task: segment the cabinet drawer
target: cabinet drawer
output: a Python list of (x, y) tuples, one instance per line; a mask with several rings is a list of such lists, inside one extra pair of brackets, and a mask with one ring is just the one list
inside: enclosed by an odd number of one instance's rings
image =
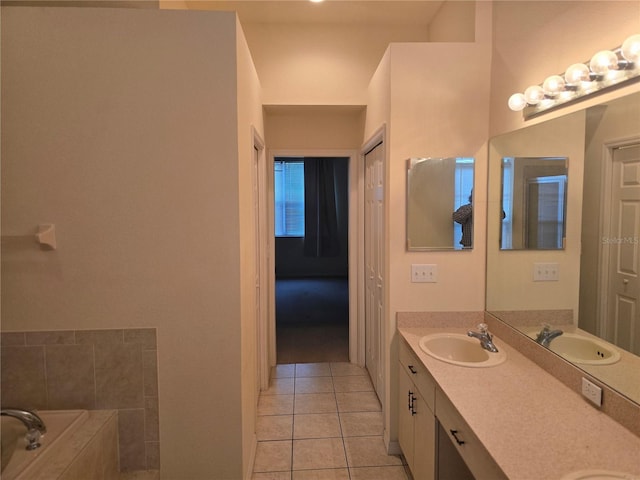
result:
[(404, 340), (400, 342), (399, 358), (400, 363), (413, 382), (431, 411), (435, 411), (435, 382), (431, 375)]
[(438, 388), (436, 391), (436, 416), (444, 430), (477, 480), (498, 480), (507, 478), (463, 419), (444, 394)]

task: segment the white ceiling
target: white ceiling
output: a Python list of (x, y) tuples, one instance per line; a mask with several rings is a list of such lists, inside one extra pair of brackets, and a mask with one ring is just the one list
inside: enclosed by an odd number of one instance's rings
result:
[(191, 10), (217, 10), (236, 11), (242, 23), (265, 23), (274, 24), (285, 23), (308, 24), (342, 24), (395, 25), (420, 25), (427, 26), (442, 4), (444, 0), (326, 0), (321, 3), (313, 3), (308, 0), (242, 0), (228, 1), (193, 0), (185, 2)]

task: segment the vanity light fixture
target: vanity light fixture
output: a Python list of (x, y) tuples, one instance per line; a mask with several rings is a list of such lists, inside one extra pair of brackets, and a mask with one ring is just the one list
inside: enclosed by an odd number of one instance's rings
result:
[(589, 61), (570, 65), (562, 75), (552, 75), (546, 78), (542, 84), (529, 86), (523, 93), (515, 93), (509, 98), (508, 103), (509, 108), (514, 111), (523, 111), (524, 117), (528, 118), (557, 106), (633, 81), (640, 80), (640, 34), (634, 34), (627, 38), (620, 47), (612, 50), (603, 50), (594, 54)]

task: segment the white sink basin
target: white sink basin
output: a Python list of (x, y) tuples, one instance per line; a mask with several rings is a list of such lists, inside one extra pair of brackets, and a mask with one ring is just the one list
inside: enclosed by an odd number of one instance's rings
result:
[(583, 470), (581, 471), (573, 472), (562, 477), (561, 480), (635, 480), (639, 480), (640, 476), (623, 472), (619, 472), (607, 470)]
[[(606, 365), (616, 363), (620, 358), (620, 352), (611, 345), (607, 343), (591, 337), (574, 333), (566, 332), (552, 340), (549, 345), (549, 349), (574, 363), (589, 365)], [(533, 332), (529, 335), (535, 339), (538, 333)]]
[(427, 354), (439, 360), (455, 365), (471, 367), (488, 367), (498, 365), (502, 363), (506, 360), (506, 353), (501, 350), (496, 353), (489, 352), (481, 347), (479, 340), (460, 333), (437, 333), (422, 337), (419, 343), (421, 349)]

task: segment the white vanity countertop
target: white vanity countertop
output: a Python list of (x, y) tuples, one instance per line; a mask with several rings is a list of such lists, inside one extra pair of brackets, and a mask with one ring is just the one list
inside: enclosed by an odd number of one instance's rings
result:
[(640, 438), (591, 405), (585, 398), (570, 389), (499, 338), (494, 336), (495, 345), (507, 353), (507, 360), (499, 366), (483, 368), (457, 366), (440, 361), (423, 352), (418, 345), (421, 336), (442, 331), (466, 333), (467, 329), (447, 328), (400, 327), (398, 331), (422, 362), (505, 474), (512, 480), (529, 480), (560, 479), (565, 475), (580, 470), (600, 469), (632, 473), (640, 476)]

